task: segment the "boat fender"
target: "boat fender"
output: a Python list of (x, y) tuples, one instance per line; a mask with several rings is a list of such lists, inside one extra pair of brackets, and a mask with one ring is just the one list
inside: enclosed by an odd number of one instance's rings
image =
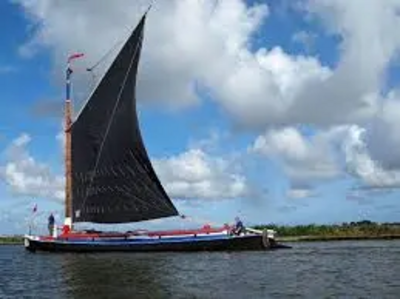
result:
[(272, 246), (269, 236), (267, 229), (265, 229), (264, 231), (263, 229), (262, 238), (263, 246), (267, 249), (271, 248)]

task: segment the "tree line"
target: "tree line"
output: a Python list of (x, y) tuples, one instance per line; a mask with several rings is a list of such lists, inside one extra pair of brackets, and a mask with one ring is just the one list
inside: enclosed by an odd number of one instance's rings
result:
[(324, 224), (318, 225), (319, 224), (297, 225), (291, 226), (270, 224), (268, 225), (257, 225), (253, 227), (256, 229), (261, 229), (267, 228), (276, 230), (279, 236), (344, 236), (342, 237), (351, 236), (370, 236), (393, 235), (400, 235), (400, 223), (379, 223), (366, 220), (362, 221), (328, 225)]

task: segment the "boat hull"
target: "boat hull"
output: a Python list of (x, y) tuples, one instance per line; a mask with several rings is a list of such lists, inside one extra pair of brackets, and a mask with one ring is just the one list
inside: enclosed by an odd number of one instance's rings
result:
[(270, 240), (265, 240), (264, 236), (256, 235), (232, 236), (220, 235), (222, 236), (204, 237), (184, 237), (160, 239), (156, 240), (119, 238), (103, 240), (99, 239), (85, 240), (54, 239), (50, 240), (41, 240), (27, 235), (24, 240), (26, 249), (32, 252), (40, 251), (55, 252), (155, 252), (176, 251), (180, 252), (203, 251), (236, 251), (259, 250), (272, 250), (277, 249), (290, 248), (289, 246), (278, 244)]

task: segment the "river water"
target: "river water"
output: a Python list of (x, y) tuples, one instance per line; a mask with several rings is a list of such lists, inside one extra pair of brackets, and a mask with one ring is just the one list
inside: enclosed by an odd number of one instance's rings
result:
[(364, 241), (352, 242), (343, 241), (339, 242), (327, 242), (293, 243), (294, 249), (269, 252), (204, 253), (175, 253), (69, 254), (27, 253), (22, 246), (0, 246), (0, 298), (185, 298), (243, 298), (247, 299), (270, 298), (400, 298), (400, 241)]

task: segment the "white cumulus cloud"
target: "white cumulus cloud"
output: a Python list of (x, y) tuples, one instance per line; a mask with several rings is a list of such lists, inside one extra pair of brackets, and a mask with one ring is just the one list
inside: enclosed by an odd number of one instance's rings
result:
[(36, 160), (30, 153), (27, 148), (28, 145), (31, 141), (31, 137), (25, 133), (12, 141), (12, 142), (6, 150), (6, 161), (4, 165), (0, 166), (0, 176), (9, 188), (12, 193), (17, 195), (37, 197), (56, 200), (64, 200), (64, 192), (63, 188), (64, 184), (64, 177), (57, 175), (55, 175), (47, 165)]
[(400, 147), (400, 94), (396, 91), (392, 91), (386, 98), (381, 100), (382, 104), (379, 111), (368, 125), (365, 132), (363, 140), (372, 159), (379, 162), (384, 169), (391, 170), (400, 169), (400, 151), (396, 150)]
[(291, 188), (288, 192), (288, 196), (296, 198), (305, 197), (309, 197), (314, 195), (312, 188), (318, 183), (336, 178), (340, 176), (342, 172), (339, 162), (340, 158), (338, 154), (337, 149), (341, 142), (347, 131), (347, 127), (341, 126), (324, 131), (321, 131), (312, 136), (307, 137), (303, 134), (297, 128), (289, 127), (281, 129), (271, 130), (260, 136), (255, 140), (250, 150), (267, 158), (271, 158), (277, 160), (290, 180)]
[(198, 149), (194, 148), (178, 155), (162, 159), (154, 159), (152, 162), (155, 168), (168, 192), (173, 198), (182, 199), (207, 199), (212, 200), (242, 198), (247, 197), (250, 193), (247, 183), (246, 177), (234, 171), (230, 160), (226, 158), (211, 156), (202, 149)]
[(365, 142), (365, 136), (366, 130), (357, 126), (353, 126), (349, 131), (349, 133), (344, 143), (344, 148), (346, 159), (347, 168), (350, 173), (360, 180), (363, 187), (378, 188), (396, 188), (400, 187), (400, 169), (389, 170), (384, 168), (378, 161), (372, 159)]

